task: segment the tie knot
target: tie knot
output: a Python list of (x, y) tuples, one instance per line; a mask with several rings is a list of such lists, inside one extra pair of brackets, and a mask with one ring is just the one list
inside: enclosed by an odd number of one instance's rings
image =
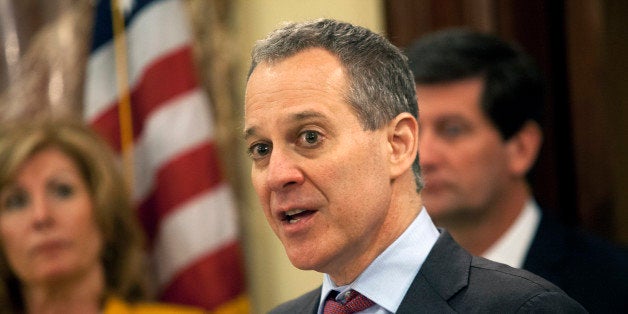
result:
[(344, 304), (335, 300), (335, 295), (338, 294), (331, 293), (327, 299), (324, 306), (324, 314), (349, 314), (362, 311), (374, 305), (374, 302), (358, 292), (353, 290), (349, 290), (345, 296), (345, 300), (346, 300)]

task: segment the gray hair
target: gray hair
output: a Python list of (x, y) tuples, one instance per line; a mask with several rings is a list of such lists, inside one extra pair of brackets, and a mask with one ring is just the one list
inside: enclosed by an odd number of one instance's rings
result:
[[(319, 19), (300, 23), (289, 23), (271, 33), (264, 39), (257, 41), (251, 53), (252, 60), (248, 75), (249, 77), (259, 63), (265, 62), (271, 63), (285, 59), (309, 48), (322, 48), (337, 56), (347, 73), (349, 84), (346, 100), (352, 107), (365, 130), (377, 130), (402, 113), (409, 112), (418, 120), (418, 108), (414, 80), (404, 54), (384, 37), (365, 28), (347, 23), (329, 19)], [(418, 192), (422, 189), (423, 184), (420, 175), (420, 169), (417, 156), (413, 166)]]

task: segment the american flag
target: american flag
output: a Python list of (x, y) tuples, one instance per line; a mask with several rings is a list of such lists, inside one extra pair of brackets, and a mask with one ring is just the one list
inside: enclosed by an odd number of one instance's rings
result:
[(99, 0), (95, 17), (92, 49), (88, 63), (86, 79), (84, 117), (119, 152), (130, 182), (139, 217), (147, 234), (149, 255), (154, 266), (156, 290), (162, 301), (194, 305), (223, 313), (249, 313), (249, 307), (245, 289), (243, 262), (239, 240), (236, 208), (230, 188), (222, 176), (213, 130), (213, 122), (208, 99), (198, 83), (192, 52), (192, 39), (184, 4), (177, 0), (139, 0), (133, 1)]

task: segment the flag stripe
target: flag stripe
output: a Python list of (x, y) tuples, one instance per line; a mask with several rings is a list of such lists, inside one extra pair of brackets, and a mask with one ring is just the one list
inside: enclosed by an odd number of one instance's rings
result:
[(203, 306), (209, 310), (218, 310), (248, 312), (248, 304), (245, 292), (244, 274), (238, 239), (236, 208), (230, 188), (223, 178), (213, 133), (214, 127), (208, 98), (200, 87), (196, 75), (191, 43), (191, 36), (182, 2), (177, 0), (137, 0), (123, 3), (134, 7), (125, 9), (127, 69), (116, 74), (116, 61), (112, 41), (110, 1), (101, 0), (98, 5), (97, 19), (92, 53), (87, 68), (84, 116), (109, 142), (119, 153), (120, 139), (117, 76), (128, 75), (133, 126), (132, 131), (134, 168), (133, 200), (138, 207), (138, 214), (147, 232), (150, 248), (149, 253), (155, 267), (156, 290), (162, 293), (165, 301)]
[(213, 122), (208, 110), (205, 96), (201, 91), (197, 90), (176, 99), (171, 103), (165, 105), (151, 116), (145, 124), (145, 130), (142, 136), (138, 138), (135, 150), (137, 175), (134, 193), (134, 198), (138, 203), (146, 197), (153, 186), (154, 177), (157, 171), (169, 160), (180, 154), (213, 138)]
[[(150, 63), (164, 55), (168, 55), (172, 51), (180, 49), (185, 46), (190, 46), (191, 39), (187, 26), (184, 22), (186, 18), (179, 2), (172, 0), (168, 1), (156, 1), (155, 5), (147, 6), (146, 10), (140, 12), (127, 28), (128, 47), (129, 85), (136, 86), (142, 72)], [(98, 73), (98, 79), (88, 79), (85, 92), (85, 108), (84, 113), (86, 120), (91, 121), (96, 117), (102, 115), (104, 111), (116, 103), (117, 93), (115, 66), (111, 66), (114, 59), (114, 51), (112, 37), (108, 37), (108, 44), (101, 45), (95, 49), (90, 57), (87, 69), (88, 73)], [(155, 22), (168, 27), (160, 27), (159, 31), (155, 31)], [(166, 81), (172, 81), (172, 77), (168, 76)], [(104, 3), (108, 6), (110, 2), (102, 0)]]
[[(143, 123), (151, 113), (173, 98), (197, 88), (197, 82), (194, 76), (194, 66), (192, 62), (191, 47), (184, 46), (158, 59), (146, 70), (142, 80), (134, 87), (131, 96), (131, 102), (133, 106), (132, 116), (134, 121), (133, 128), (134, 139), (138, 136), (144, 127)], [(118, 132), (119, 128), (119, 107), (117, 103), (111, 105), (99, 116), (94, 119), (92, 123), (96, 129), (105, 133), (116, 151), (121, 151), (120, 136)], [(163, 77), (177, 77), (177, 80), (164, 80)]]
[[(92, 51), (96, 50), (107, 43), (113, 36), (113, 29), (109, 26), (113, 24), (111, 10), (109, 10), (110, 5), (110, 1), (100, 0), (102, 1), (98, 1), (97, 8), (99, 14), (96, 19), (94, 29), (95, 29), (92, 41)], [(155, 4), (159, 5), (159, 1), (147, 0), (134, 0), (134, 5), (132, 10), (125, 15), (125, 25), (128, 25), (134, 19), (138, 12), (145, 12), (151, 9), (145, 7)], [(167, 5), (163, 3), (160, 5)]]
[(155, 260), (160, 262), (157, 266), (158, 283), (162, 286), (168, 283), (174, 275), (183, 270), (187, 263), (193, 262), (208, 252), (218, 249), (226, 243), (236, 240), (238, 231), (234, 223), (236, 219), (234, 211), (228, 209), (233, 208), (233, 202), (229, 188), (223, 184), (213, 190), (183, 204), (170, 214), (168, 219), (164, 220), (156, 238), (153, 254)]
[[(172, 300), (185, 300), (189, 299), (189, 303), (208, 308), (216, 308), (220, 305), (226, 303), (231, 300), (236, 296), (244, 292), (245, 280), (241, 273), (242, 265), (242, 257), (240, 253), (240, 248), (237, 242), (231, 242), (216, 251), (206, 255), (185, 269), (183, 273), (170, 283), (168, 287), (162, 294), (162, 299), (167, 301)], [(221, 284), (197, 280), (204, 277), (216, 278)], [(195, 287), (193, 295), (185, 294), (180, 293), (190, 286)]]
[(212, 143), (207, 142), (173, 159), (158, 171), (155, 188), (139, 207), (139, 215), (143, 223), (149, 239), (153, 239), (158, 229), (158, 222), (165, 219), (167, 215), (173, 211), (177, 205), (205, 191), (214, 189), (222, 180), (220, 165), (215, 147)]

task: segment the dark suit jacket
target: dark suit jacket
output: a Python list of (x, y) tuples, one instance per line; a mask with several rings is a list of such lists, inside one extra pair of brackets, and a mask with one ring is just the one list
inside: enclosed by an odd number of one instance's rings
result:
[(526, 257), (523, 268), (528, 270), (552, 282), (585, 307), (588, 311), (596, 313), (628, 313), (628, 250), (611, 244), (594, 237), (566, 227), (547, 215), (543, 215), (537, 232)]
[[(452, 313), (456, 312), (467, 313), (479, 312), (488, 313), (522, 313), (544, 311), (551, 313), (582, 313), (586, 312), (580, 305), (551, 283), (527, 271), (514, 268), (478, 257), (473, 257), (456, 243), (446, 231), (442, 231), (440, 236), (414, 280), (396, 313)], [(318, 288), (298, 298), (283, 304), (269, 313), (316, 313), (321, 292)]]

